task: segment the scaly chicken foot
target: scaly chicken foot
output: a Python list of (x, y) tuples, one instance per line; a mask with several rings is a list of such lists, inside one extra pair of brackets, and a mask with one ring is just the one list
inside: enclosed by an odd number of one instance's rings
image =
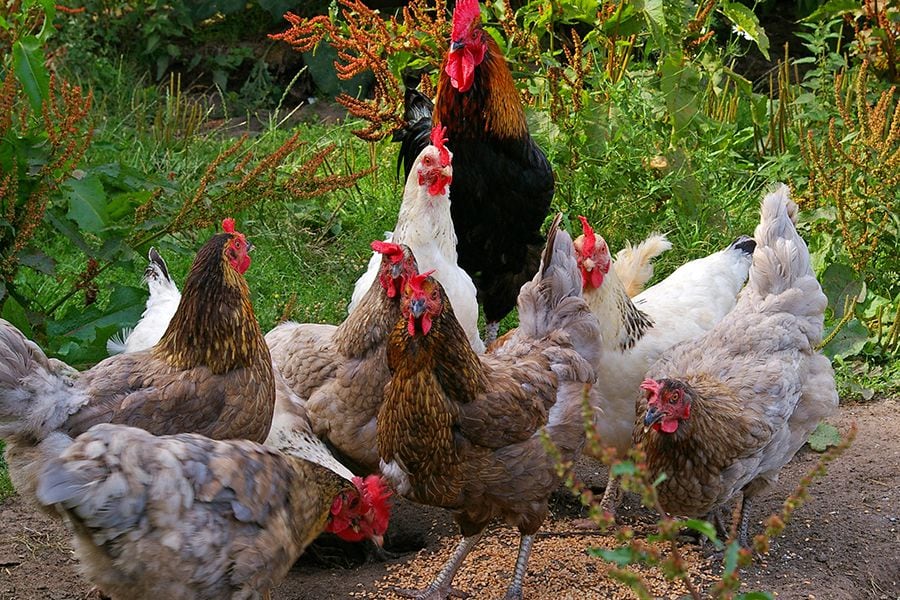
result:
[[(609, 513), (614, 521), (616, 518), (617, 510), (621, 500), (621, 489), (620, 478), (614, 475), (610, 469), (610, 472), (604, 493), (600, 502), (600, 509), (605, 513)], [(576, 529), (587, 530), (599, 530), (600, 528), (596, 522), (590, 518), (573, 520), (573, 525)]]
[(522, 586), (533, 544), (534, 535), (522, 535), (520, 541), (519, 549), (512, 582), (505, 595), (503, 600), (523, 600), (523, 595)]
[(748, 549), (750, 548), (748, 541), (748, 533), (750, 514), (750, 508), (752, 504), (751, 500), (744, 495), (741, 496), (740, 503), (740, 508), (739, 512), (737, 534), (738, 532), (738, 540), (741, 546)]
[(600, 509), (605, 512), (610, 513), (615, 520), (617, 510), (621, 497), (621, 490), (620, 479), (613, 474), (611, 468), (606, 488), (600, 503)]
[(423, 589), (414, 589), (393, 587), (391, 591), (400, 596), (417, 600), (444, 600), (451, 597), (460, 598), (467, 598), (468, 594), (456, 589), (451, 586), (452, 581), (465, 558), (482, 537), (483, 533), (479, 533), (462, 539), (451, 557), (442, 568), (432, 583)]

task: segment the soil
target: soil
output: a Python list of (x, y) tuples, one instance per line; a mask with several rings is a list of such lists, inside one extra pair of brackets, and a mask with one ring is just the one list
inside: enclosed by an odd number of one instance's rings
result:
[[(845, 433), (856, 421), (859, 435), (846, 453), (829, 467), (827, 475), (811, 485), (809, 500), (797, 511), (783, 534), (773, 541), (770, 552), (741, 573), (746, 590), (767, 590), (780, 600), (900, 600), (900, 436), (900, 404), (894, 399), (874, 403), (842, 406), (839, 415), (829, 420)], [(353, 597), (391, 598), (390, 585), (421, 585), (428, 582), (458, 541), (451, 518), (444, 511), (398, 502), (385, 546), (400, 556), (384, 562), (362, 562), (364, 552), (360, 545), (351, 554), (325, 541), (317, 542), (297, 564), (273, 594), (273, 600), (324, 600)], [(0, 599), (84, 599), (91, 586), (80, 577), (65, 529), (15, 497), (0, 505)], [(553, 497), (552, 514), (535, 543), (524, 587), (527, 598), (630, 598), (635, 597), (603, 575), (603, 561), (586, 555), (585, 548), (616, 543), (609, 536), (574, 529), (571, 521), (584, 515), (570, 495), (562, 489)], [(501, 598), (516, 558), (517, 535), (500, 524), (491, 528), (456, 577), (455, 585), (475, 598)], [(778, 485), (755, 504), (753, 532), (760, 529), (763, 516), (775, 512), (820, 456), (804, 448), (785, 469)], [(707, 556), (691, 541), (686, 540), (681, 547), (696, 586), (707, 588), (721, 568), (720, 558)], [(639, 537), (652, 533), (652, 515), (633, 497), (626, 497), (620, 520), (633, 526)], [(685, 591), (664, 581), (659, 574), (646, 569), (643, 573), (655, 597), (678, 598)], [(605, 473), (594, 463), (583, 458), (578, 470), (590, 485), (602, 487)]]

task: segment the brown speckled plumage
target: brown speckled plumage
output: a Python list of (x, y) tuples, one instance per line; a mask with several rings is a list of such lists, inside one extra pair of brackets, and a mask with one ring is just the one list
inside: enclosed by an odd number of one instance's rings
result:
[[(379, 461), (376, 444), (376, 418), (383, 399), (384, 388), (390, 377), (386, 355), (386, 338), (400, 316), (399, 297), (390, 298), (377, 279), (341, 326), (287, 323), (276, 328), (265, 336), (277, 367), (295, 393), (306, 400), (306, 408), (314, 433), (333, 447), (343, 460), (353, 464), (358, 472), (376, 472)], [(416, 269), (415, 260), (409, 248), (403, 246), (405, 269)]]
[(580, 411), (583, 388), (593, 380), (593, 365), (599, 356), (597, 324), (580, 295), (581, 283), (569, 236), (551, 234), (543, 270), (521, 290), (519, 301), (522, 324), (516, 334), (495, 353), (478, 356), (471, 349), (438, 282), (428, 279), (440, 292), (442, 312), (433, 318), (430, 333), (411, 336), (405, 318), (398, 321), (388, 340), (388, 361), (392, 375), (378, 419), (378, 446), (385, 468), (385, 475), (396, 480), (402, 493), (415, 501), (453, 509), (464, 536), (477, 534), (495, 517), (501, 517), (525, 534), (535, 533), (546, 516), (548, 495), (559, 484), (552, 459), (548, 456), (540, 433), (544, 430), (565, 458), (575, 456), (584, 440)]
[(247, 283), (227, 261), (224, 249), (233, 234), (223, 233), (215, 236), (200, 249), (187, 277), (179, 307), (161, 341), (150, 350), (111, 357), (79, 376), (78, 385), (88, 397), (88, 402), (66, 422), (65, 431), (75, 437), (97, 423), (108, 422), (140, 427), (158, 435), (186, 432), (196, 432), (216, 439), (241, 438), (262, 442), (268, 433), (274, 409), (274, 381), (269, 353), (251, 305)]

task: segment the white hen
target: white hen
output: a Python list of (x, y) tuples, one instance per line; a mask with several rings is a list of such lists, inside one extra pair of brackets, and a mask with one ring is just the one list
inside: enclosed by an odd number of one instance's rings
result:
[[(584, 233), (575, 242), (584, 284), (584, 297), (600, 322), (605, 356), (599, 368), (595, 392), (602, 399), (594, 423), (603, 445), (615, 447), (621, 456), (631, 445), (631, 437), (635, 416), (635, 397), (647, 369), (666, 350), (679, 342), (697, 337), (712, 328), (735, 306), (738, 293), (746, 280), (755, 243), (751, 237), (741, 237), (724, 250), (682, 265), (667, 278), (632, 298), (627, 293), (614, 268), (610, 270), (611, 256), (605, 240), (595, 233), (585, 218), (581, 217)], [(616, 481), (611, 477), (601, 505), (604, 510), (615, 513), (618, 492)]]
[(153, 346), (161, 339), (178, 307), (181, 297), (179, 290), (169, 273), (166, 263), (155, 248), (151, 247), (148, 254), (149, 262), (144, 274), (144, 280), (148, 283), (149, 295), (145, 309), (138, 324), (132, 329), (127, 328), (110, 338), (107, 343), (107, 350), (112, 355), (139, 351)]
[[(470, 344), (477, 354), (485, 350), (478, 329), (478, 307), (475, 287), (471, 278), (457, 263), (457, 237), (451, 217), (449, 187), (452, 177), (452, 155), (444, 145), (443, 130), (437, 127), (432, 130), (431, 143), (416, 158), (407, 180), (397, 222), (390, 241), (397, 244), (405, 244), (411, 248), (417, 260), (420, 272), (435, 270), (434, 277), (440, 282), (448, 296), (458, 320), (465, 331)], [(370, 260), (368, 269), (356, 282), (349, 309), (351, 313), (375, 281), (379, 270), (381, 256), (377, 255)]]

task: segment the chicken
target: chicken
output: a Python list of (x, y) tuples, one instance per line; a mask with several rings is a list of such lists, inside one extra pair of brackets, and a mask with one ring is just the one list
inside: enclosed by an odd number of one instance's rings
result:
[[(635, 417), (634, 395), (648, 368), (663, 352), (678, 342), (697, 337), (712, 328), (734, 307), (738, 294), (746, 279), (754, 246), (753, 239), (742, 237), (723, 250), (682, 265), (665, 279), (631, 299), (618, 277), (617, 270), (610, 268), (610, 253), (605, 240), (595, 233), (585, 218), (581, 217), (584, 233), (575, 242), (584, 283), (584, 297), (600, 323), (605, 357), (599, 368), (595, 391), (603, 400), (595, 416), (594, 424), (603, 446), (616, 448), (621, 457), (631, 446), (631, 433)], [(618, 481), (611, 474), (600, 507), (615, 515), (619, 494)]]
[(803, 445), (820, 420), (837, 410), (838, 400), (831, 363), (815, 349), (822, 338), (826, 298), (811, 269), (808, 249), (794, 227), (797, 207), (791, 200), (785, 185), (763, 199), (760, 222), (755, 231), (756, 247), (747, 285), (734, 308), (720, 323), (702, 336), (668, 349), (649, 370), (641, 387), (647, 395), (639, 399), (633, 440), (643, 446), (652, 478), (663, 472), (668, 477), (657, 486), (661, 506), (669, 513), (690, 516), (703, 516), (742, 493), (738, 532), (740, 542), (746, 547), (751, 499), (777, 480), (780, 470)]
[(144, 274), (144, 280), (148, 283), (149, 295), (145, 309), (138, 324), (132, 329), (127, 328), (110, 338), (107, 343), (107, 349), (110, 355), (138, 351), (152, 347), (161, 339), (177, 309), (181, 298), (178, 288), (169, 273), (166, 263), (156, 249), (151, 247), (148, 254), (149, 262)]
[[(484, 353), (484, 345), (478, 333), (478, 306), (475, 287), (469, 274), (457, 265), (457, 236), (451, 216), (451, 202), (447, 191), (454, 176), (452, 165), (452, 155), (445, 146), (444, 129), (436, 126), (432, 131), (429, 145), (424, 148), (415, 159), (411, 173), (407, 178), (403, 200), (400, 207), (397, 223), (391, 237), (391, 242), (407, 244), (414, 254), (421, 270), (436, 270), (436, 277), (441, 283), (457, 311), (458, 319), (476, 353)], [(353, 311), (375, 280), (381, 265), (372, 260), (366, 273), (357, 280), (349, 310)]]
[(451, 509), (464, 537), (453, 556), (430, 586), (422, 590), (397, 590), (403, 595), (418, 598), (443, 598), (456, 591), (450, 587), (456, 571), (492, 519), (499, 516), (518, 528), (522, 536), (514, 575), (506, 597), (519, 598), (533, 538), (548, 513), (548, 498), (559, 483), (555, 457), (547, 452), (545, 433), (564, 461), (574, 459), (584, 442), (581, 402), (594, 377), (600, 353), (598, 324), (581, 297), (581, 283), (570, 237), (557, 228), (559, 216), (551, 228), (540, 271), (522, 288), (518, 303), (520, 323), (516, 335), (494, 353), (478, 356), (472, 351), (440, 284), (426, 273), (405, 280), (402, 301), (402, 317), (389, 335), (387, 360), (392, 374), (377, 421), (377, 439), (383, 473), (399, 493), (416, 502)]
[(454, 8), (450, 46), (440, 74), (433, 116), (430, 110), (431, 101), (415, 89), (407, 89), (405, 108), (406, 125), (395, 133), (394, 139), (401, 142), (400, 157), (408, 176), (419, 153), (427, 144), (433, 121), (447, 127), (448, 143), (455, 156), (455, 175), (450, 187), (452, 219), (458, 236), (459, 265), (473, 277), (486, 319), (485, 343), (489, 345), (497, 336), (499, 321), (514, 308), (520, 287), (532, 277), (538, 267), (543, 241), (540, 230), (548, 214), (554, 191), (554, 180), (551, 167), (545, 155), (530, 136), (522, 104), (507, 63), (496, 42), (482, 27), (479, 3), (475, 0), (459, 0)]
[(262, 443), (268, 434), (274, 409), (274, 382), (271, 359), (250, 302), (248, 287), (243, 275), (250, 265), (250, 245), (244, 235), (234, 230), (233, 220), (225, 219), (225, 232), (215, 235), (199, 250), (185, 284), (182, 300), (162, 339), (149, 350), (113, 356), (81, 373), (57, 360), (51, 359), (8, 322), (0, 320), (0, 436), (7, 441), (7, 458), (14, 485), (23, 496), (33, 499), (39, 467), (75, 437), (97, 423), (108, 422), (137, 426), (158, 435), (193, 431), (216, 439), (245, 438)]
[(390, 377), (386, 359), (386, 339), (391, 329), (400, 317), (400, 285), (405, 276), (417, 272), (416, 259), (407, 246), (376, 241), (371, 246), (382, 255), (380, 276), (357, 306), (340, 326), (301, 324), (291, 322), (278, 326), (266, 335), (277, 370), (282, 374), (291, 390), (304, 400), (313, 432), (327, 443), (341, 460), (353, 465), (359, 473), (370, 473), (378, 470), (379, 460), (375, 441), (377, 413), (384, 397), (384, 388)]
[(361, 480), (334, 461), (322, 463), (320, 453), (310, 452), (305, 439), (284, 430), (278, 441), (280, 451), (245, 440), (216, 441), (194, 433), (157, 437), (141, 429), (101, 423), (78, 437), (59, 457), (53, 459), (43, 468), (37, 490), (38, 500), (64, 514), (74, 533), (75, 547), (84, 575), (114, 600), (269, 598), (269, 590), (282, 579), (306, 546), (325, 529), (350, 542), (380, 537), (387, 527), (389, 515), (388, 489), (377, 475)]

